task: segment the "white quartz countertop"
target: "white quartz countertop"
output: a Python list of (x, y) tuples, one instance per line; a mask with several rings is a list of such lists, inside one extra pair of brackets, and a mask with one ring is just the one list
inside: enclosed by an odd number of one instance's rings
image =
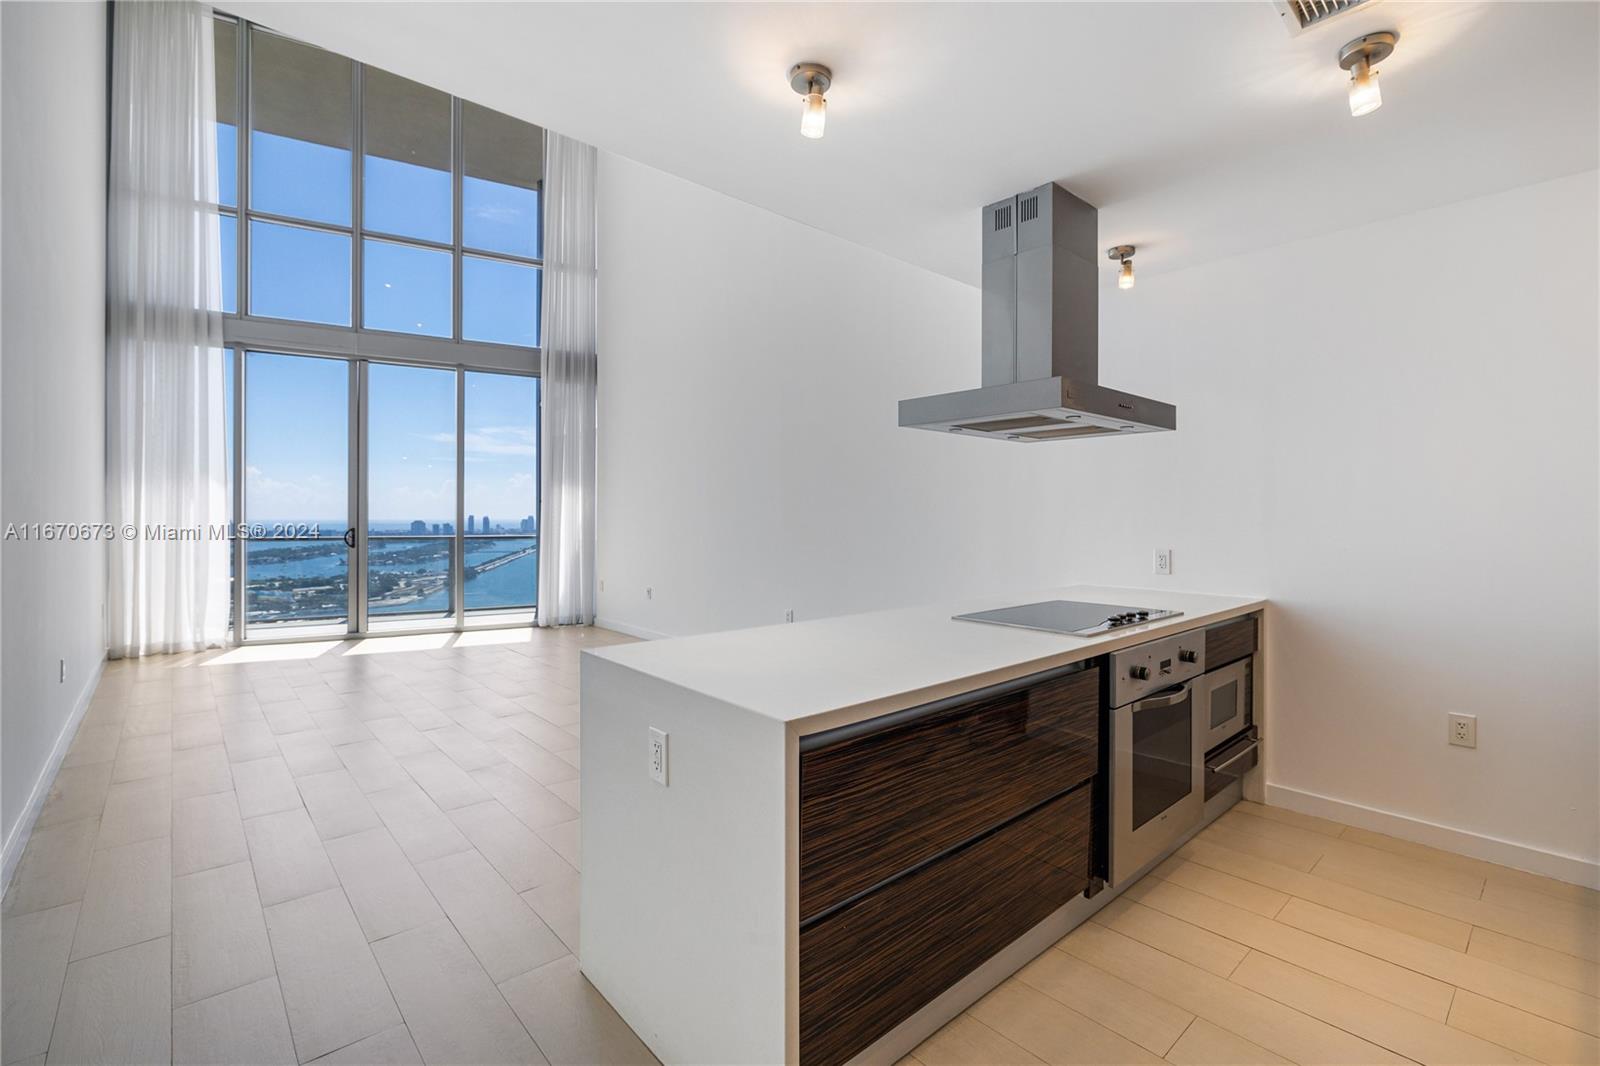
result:
[[(592, 649), (585, 652), (660, 680), (794, 726), (797, 734), (809, 733), (1093, 657), (1147, 640), (1259, 610), (1267, 601), (1257, 597), (1220, 596), (1141, 589), (1071, 586), (1028, 594), (945, 603)], [(1075, 600), (1180, 611), (1180, 616), (1090, 637), (1076, 637), (952, 619), (952, 615), (1053, 599)]]

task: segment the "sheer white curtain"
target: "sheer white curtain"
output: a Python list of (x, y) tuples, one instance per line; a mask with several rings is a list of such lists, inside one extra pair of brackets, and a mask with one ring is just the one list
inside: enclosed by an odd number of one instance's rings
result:
[(545, 236), (541, 339), (541, 512), (539, 526), (539, 620), (541, 625), (588, 624), (595, 618), (596, 391), (597, 387), (596, 320), (596, 214), (595, 210), (596, 148), (547, 131), (545, 158)]
[(218, 532), (228, 518), (220, 302), (220, 232), (216, 212), (215, 97), (210, 10), (190, 2), (117, 3), (114, 9), (107, 279), (107, 520), (119, 530), (108, 559), (108, 646), (113, 657), (198, 649), (225, 641), (228, 621), (228, 543)]

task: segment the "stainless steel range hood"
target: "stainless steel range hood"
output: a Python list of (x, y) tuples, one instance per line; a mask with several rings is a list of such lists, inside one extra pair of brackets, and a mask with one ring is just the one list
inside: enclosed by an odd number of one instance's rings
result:
[(1099, 247), (1096, 209), (1053, 182), (983, 208), (982, 333), (982, 388), (899, 401), (899, 426), (1028, 442), (1176, 429), (1175, 406), (1101, 387), (1098, 381), (1098, 299)]

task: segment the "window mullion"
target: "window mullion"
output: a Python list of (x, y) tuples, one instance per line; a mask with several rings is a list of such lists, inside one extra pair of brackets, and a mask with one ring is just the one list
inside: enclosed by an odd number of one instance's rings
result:
[(464, 147), (461, 99), (452, 96), (451, 166), (452, 180), (452, 312), (453, 324), (452, 339), (460, 343), (463, 338), (463, 307), (462, 296)]
[(251, 220), (265, 222), (287, 227), (317, 231), (327, 233), (353, 237), (355, 233), (354, 227), (278, 214), (271, 212), (255, 210), (250, 212)]
[(463, 247), (462, 251), (466, 254), (477, 258), (490, 259), (524, 266), (542, 267), (543, 263), (542, 258), (520, 256), (515, 254), (467, 247)]
[(236, 211), (236, 286), (235, 303), (236, 313), (242, 316), (250, 314), (249, 232), (250, 180), (251, 155), (249, 149), (254, 122), (250, 77), (253, 25), (240, 18), (237, 23), (236, 56), (236, 98), (238, 105), (236, 140), (235, 183)]
[(351, 160), (352, 276), (352, 326), (359, 330), (365, 324), (364, 292), (363, 275), (365, 262), (363, 234), (364, 130), (364, 64), (352, 61), (352, 156)]

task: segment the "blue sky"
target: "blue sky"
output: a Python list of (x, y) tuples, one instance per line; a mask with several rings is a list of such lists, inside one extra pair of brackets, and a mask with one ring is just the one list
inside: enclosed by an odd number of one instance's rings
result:
[[(246, 517), (249, 521), (347, 521), (348, 371), (344, 361), (250, 352), (247, 374)], [(372, 364), (369, 374), (369, 513), (374, 527), (454, 521), (455, 376), (452, 371)], [(466, 511), (511, 529), (537, 509), (537, 379), (473, 372), (466, 375)], [(350, 325), (350, 237), (256, 220), (252, 224), (252, 308), (257, 314), (342, 325)], [(256, 131), (252, 144), (252, 206), (259, 211), (339, 225), (350, 225), (351, 152)], [(452, 331), (450, 254), (417, 246), (367, 239), (363, 277), (366, 327), (449, 337)], [(452, 241), (449, 173), (371, 156), (365, 158), (364, 227), (444, 243)], [(463, 336), (526, 346), (538, 343), (538, 271), (495, 259), (467, 257), (463, 265)], [(463, 186), (463, 241), (471, 247), (526, 256), (538, 255), (538, 192), (468, 177)], [(236, 204), (236, 134), (232, 126), (218, 125), (219, 185), (223, 204)], [(224, 290), (236, 286), (233, 227), (224, 222)]]
[[(248, 521), (347, 522), (348, 369), (342, 360), (252, 352), (247, 355), (246, 492)], [(411, 521), (454, 522), (455, 376), (451, 370), (374, 364), (369, 369), (369, 514), (374, 527), (405, 527)], [(465, 378), (465, 504), (467, 512), (513, 530), (524, 516), (537, 514), (537, 378), (469, 371)]]

